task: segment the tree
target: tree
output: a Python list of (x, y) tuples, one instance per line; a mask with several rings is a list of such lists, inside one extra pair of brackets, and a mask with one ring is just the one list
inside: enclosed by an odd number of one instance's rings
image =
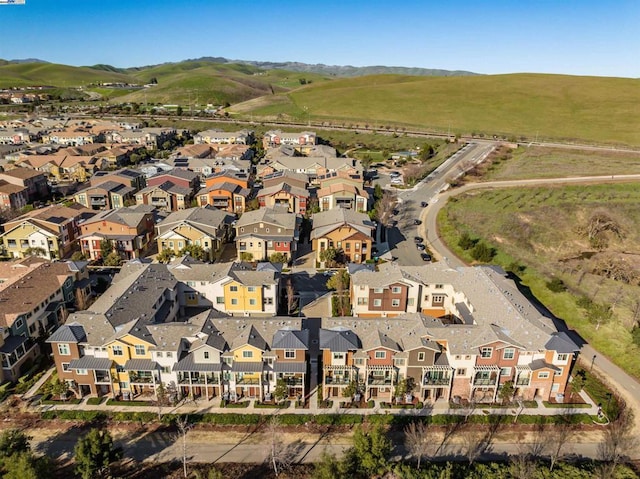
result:
[(366, 432), (360, 427), (356, 429), (353, 438), (353, 448), (358, 461), (361, 471), (365, 473), (366, 477), (370, 477), (380, 474), (388, 468), (388, 460), (392, 449), (392, 445), (381, 425), (376, 424), (370, 430)]
[(187, 434), (191, 426), (188, 419), (188, 415), (176, 417), (175, 423), (182, 441), (182, 455), (183, 469), (184, 479), (188, 478), (187, 461)]
[(426, 422), (421, 420), (415, 420), (405, 427), (404, 431), (405, 437), (405, 444), (408, 450), (417, 460), (417, 468), (420, 469), (421, 461), (423, 457), (427, 457), (434, 441), (434, 438), (430, 436), (428, 426)]
[(379, 200), (383, 197), (384, 191), (380, 184), (376, 184), (374, 188), (374, 199), (375, 201)]
[(279, 402), (283, 401), (288, 395), (288, 387), (285, 380), (281, 378), (276, 381), (276, 385), (274, 389), (273, 394), (274, 398)]
[(29, 247), (24, 250), (24, 255), (27, 256), (39, 256), (43, 257), (47, 256), (47, 250), (41, 247)]
[(72, 254), (71, 259), (73, 261), (84, 261), (87, 259), (85, 255), (81, 252), (79, 251), (77, 251)]
[(114, 267), (121, 266), (123, 260), (120, 255), (115, 251), (113, 251), (107, 255), (103, 260), (103, 265), (108, 266)]
[(194, 243), (189, 243), (179, 251), (178, 255), (181, 256), (188, 255), (197, 260), (205, 260), (207, 256), (206, 252), (201, 245), (198, 245)]
[(571, 392), (570, 399), (573, 400), (573, 395), (578, 394), (582, 391), (587, 381), (586, 378), (586, 372), (580, 368), (575, 374), (572, 379), (571, 384)]
[(464, 250), (468, 250), (474, 247), (476, 243), (470, 236), (468, 232), (464, 232), (459, 239), (458, 244), (458, 246), (462, 248)]
[(292, 279), (289, 276), (287, 279), (285, 290), (287, 305), (287, 314), (291, 314), (294, 311), (296, 302), (295, 296), (295, 292)]
[(51, 473), (51, 465), (47, 457), (36, 457), (30, 451), (13, 454), (9, 460), (5, 460), (2, 468), (4, 472), (2, 479), (39, 479), (43, 477), (49, 477)]
[(325, 264), (327, 266), (331, 266), (333, 263), (337, 255), (337, 252), (335, 248), (331, 247), (327, 248), (327, 249), (320, 251), (320, 258), (321, 262)]
[(112, 438), (108, 431), (101, 431), (97, 428), (93, 428), (83, 437), (78, 440), (74, 449), (76, 468), (76, 472), (84, 479), (92, 479), (96, 477), (105, 477), (109, 475), (110, 467), (113, 463), (121, 458), (121, 449), (114, 446)]
[(388, 191), (384, 191), (382, 196), (375, 204), (374, 208), (375, 212), (375, 216), (377, 219), (383, 226), (388, 227), (391, 223), (391, 219), (393, 215), (393, 212), (397, 204), (397, 199), (394, 193)]
[(334, 455), (330, 454), (325, 450), (322, 453), (319, 461), (314, 464), (314, 468), (310, 479), (337, 479), (343, 477), (349, 477), (342, 474), (341, 468), (341, 464)]
[(346, 270), (340, 270), (330, 277), (326, 284), (329, 289), (336, 291), (335, 296), (337, 304), (336, 307), (337, 311), (336, 311), (339, 316), (346, 316), (350, 306), (349, 296), (348, 294), (350, 282), (350, 276)]
[(182, 116), (183, 114), (183, 108), (180, 106), (178, 106), (176, 110), (176, 115), (178, 116)]
[(359, 386), (357, 381), (355, 380), (351, 380), (348, 385), (344, 388), (343, 387), (342, 396), (346, 398), (353, 398), (359, 391)]
[(602, 303), (597, 303), (593, 302), (591, 307), (587, 311), (587, 318), (590, 322), (595, 324), (595, 329), (598, 330), (602, 323), (608, 323), (613, 317), (613, 310), (610, 304)]
[(161, 263), (169, 263), (171, 260), (175, 255), (175, 251), (171, 249), (163, 249), (156, 257), (157, 261)]
[(17, 429), (10, 429), (3, 431), (0, 435), (0, 459), (16, 454), (30, 451), (30, 444), (31, 437), (25, 434), (24, 431)]
[(269, 438), (268, 448), (269, 447), (268, 455), (269, 461), (273, 468), (276, 478), (282, 470), (290, 466), (294, 459), (292, 450), (287, 446), (285, 442), (281, 440), (281, 434), (279, 430), (280, 421), (278, 416), (274, 415), (268, 420), (266, 433)]
[(163, 382), (161, 382), (157, 385), (155, 393), (156, 393), (154, 403), (157, 408), (158, 421), (161, 421), (162, 417), (162, 410), (163, 408), (171, 405), (171, 399), (169, 395), (168, 391)]
[(550, 451), (549, 460), (550, 458), (550, 465), (549, 470), (551, 473), (558, 461), (562, 459), (564, 452), (563, 450), (565, 446), (571, 439), (574, 433), (574, 427), (571, 421), (571, 416), (574, 411), (570, 409), (566, 409), (561, 417), (559, 422), (550, 432), (547, 436), (547, 441)]
[(248, 252), (241, 252), (240, 255), (240, 260), (243, 262), (252, 262), (254, 258), (253, 259), (253, 254)]
[(136, 165), (140, 162), (141, 158), (141, 156), (140, 155), (136, 153), (132, 153), (129, 158), (130, 163), (134, 165)]
[(284, 253), (278, 252), (271, 254), (270, 258), (269, 256), (269, 261), (272, 263), (288, 263), (288, 261), (287, 257)]
[(515, 393), (515, 389), (513, 381), (506, 381), (500, 388), (498, 394), (499, 399), (500, 399), (502, 404), (506, 404), (511, 402)]
[(69, 387), (67, 383), (63, 381), (58, 378), (54, 380), (51, 384), (50, 388), (51, 394), (58, 397), (63, 400), (67, 400), (67, 392), (69, 391)]
[(257, 198), (253, 198), (246, 203), (245, 210), (246, 212), (251, 211), (258, 210), (260, 207), (259, 201)]
[(110, 253), (114, 251), (114, 245), (112, 241), (108, 239), (103, 239), (100, 243), (100, 254), (102, 258), (106, 258)]
[(634, 435), (633, 428), (634, 428), (633, 411), (628, 408), (624, 402), (620, 400), (620, 409), (618, 415), (605, 429), (602, 441), (598, 446), (598, 458), (606, 464), (610, 466), (611, 472), (622, 462), (623, 458), (633, 451), (637, 444), (637, 440)]
[(475, 246), (471, 251), (472, 258), (479, 262), (486, 263), (490, 263), (495, 255), (495, 251), (483, 242), (478, 242)]

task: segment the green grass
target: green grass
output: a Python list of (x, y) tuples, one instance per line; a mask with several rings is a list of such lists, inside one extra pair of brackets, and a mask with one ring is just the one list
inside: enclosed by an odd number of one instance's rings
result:
[(102, 403), (105, 399), (105, 397), (92, 397), (87, 400), (87, 404), (90, 405), (98, 405)]
[[(632, 343), (630, 332), (633, 322), (632, 306), (637, 296), (637, 286), (619, 282), (592, 273), (593, 268), (609, 257), (617, 258), (625, 252), (638, 250), (640, 243), (640, 212), (637, 207), (640, 197), (639, 185), (630, 183), (613, 185), (571, 186), (552, 188), (506, 188), (464, 194), (450, 202), (438, 215), (439, 233), (452, 250), (466, 262), (473, 263), (469, 251), (462, 250), (457, 243), (462, 232), (467, 232), (474, 238), (481, 238), (497, 251), (493, 262), (509, 269), (516, 263), (525, 267), (518, 275), (523, 286), (555, 315), (577, 330), (583, 338), (629, 373), (640, 378), (640, 364), (637, 359), (640, 349)], [(594, 251), (582, 232), (592, 212), (605, 210), (618, 222), (624, 226), (624, 239), (610, 238), (610, 244), (606, 251), (587, 260), (580, 257), (581, 253)], [(587, 295), (602, 303), (616, 304), (614, 319), (598, 328), (587, 319), (584, 311), (575, 304), (578, 295)], [(545, 285), (551, 278), (560, 278), (568, 287), (568, 291), (559, 293), (550, 291)], [(635, 261), (635, 255), (626, 255), (626, 261)]]
[(543, 401), (544, 408), (559, 409), (584, 409), (592, 407), (590, 404), (580, 403), (575, 404), (561, 403), (552, 403), (547, 401)]
[[(492, 135), (543, 140), (557, 139), (630, 145), (640, 145), (640, 111), (635, 107), (640, 101), (640, 80), (633, 79), (534, 74), (511, 74), (458, 77), (409, 77), (397, 75), (382, 75), (336, 80), (303, 88), (285, 95), (293, 105), (307, 107), (312, 119), (333, 119), (337, 122), (373, 123), (379, 125), (400, 124), (455, 133)], [(255, 106), (253, 114), (269, 116), (268, 104), (264, 102)]]
[(140, 406), (154, 406), (154, 403), (149, 401), (140, 401), (136, 400), (126, 401), (121, 401), (112, 399), (108, 399), (105, 405), (112, 406), (129, 406), (133, 407)]

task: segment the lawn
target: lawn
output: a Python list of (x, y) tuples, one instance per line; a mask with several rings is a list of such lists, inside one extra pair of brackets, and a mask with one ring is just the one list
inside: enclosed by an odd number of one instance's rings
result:
[[(466, 231), (474, 239), (482, 239), (497, 251), (493, 262), (517, 273), (523, 286), (529, 289), (536, 298), (558, 317), (564, 320), (596, 348), (634, 376), (640, 378), (640, 364), (636, 359), (640, 353), (640, 349), (632, 343), (630, 332), (638, 314), (638, 300), (637, 281), (633, 280), (630, 284), (609, 278), (602, 266), (621, 265), (633, 272), (640, 272), (640, 255), (633, 253), (640, 250), (640, 189), (638, 184), (619, 184), (615, 185), (570, 186), (553, 188), (505, 188), (464, 194), (452, 200), (439, 214), (439, 233), (456, 254), (469, 263), (473, 262), (469, 252), (458, 246), (459, 236)], [(586, 229), (595, 213), (603, 213), (623, 228), (622, 237), (604, 234), (606, 246), (594, 247), (586, 237)], [(584, 295), (595, 301), (613, 306), (613, 319), (602, 324), (599, 328), (586, 317), (585, 310), (576, 305), (576, 298)], [(553, 278), (561, 279), (568, 289), (563, 292), (553, 292), (546, 285)]]

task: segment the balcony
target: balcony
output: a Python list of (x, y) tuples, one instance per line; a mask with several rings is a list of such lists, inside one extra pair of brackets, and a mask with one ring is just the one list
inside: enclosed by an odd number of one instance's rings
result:
[(341, 385), (345, 385), (349, 384), (351, 380), (349, 377), (341, 376), (328, 376), (324, 378), (325, 385), (326, 384)]
[(168, 201), (164, 198), (151, 198), (151, 203), (149, 203), (153, 206), (163, 206), (163, 207), (168, 205)]
[(497, 375), (493, 377), (474, 377), (473, 384), (475, 386), (496, 386), (497, 384)]
[(377, 386), (389, 386), (393, 384), (392, 378), (388, 377), (370, 376), (368, 379), (367, 383), (368, 385)]
[(303, 383), (303, 379), (301, 378), (284, 378), (284, 380), (287, 386), (301, 386)]
[(450, 381), (450, 376), (425, 375), (423, 379), (423, 386), (442, 386), (449, 385)]
[(224, 208), (228, 207), (229, 203), (229, 201), (227, 200), (214, 200), (212, 204), (215, 207), (224, 207)]
[(144, 371), (142, 374), (138, 373), (129, 373), (130, 384), (151, 384), (160, 382), (158, 377), (150, 374), (144, 374)]
[(530, 384), (531, 377), (529, 376), (520, 376), (516, 381), (516, 386), (529, 386)]
[(238, 379), (235, 381), (237, 386), (238, 385), (258, 385), (262, 384), (260, 379), (248, 378), (241, 378), (243, 379)]
[(93, 206), (106, 206), (107, 202), (106, 197), (90, 197), (90, 205)]
[(94, 372), (95, 376), (95, 383), (98, 384), (102, 383), (105, 384), (110, 384), (111, 382), (111, 377), (108, 371), (105, 371), (97, 370)]

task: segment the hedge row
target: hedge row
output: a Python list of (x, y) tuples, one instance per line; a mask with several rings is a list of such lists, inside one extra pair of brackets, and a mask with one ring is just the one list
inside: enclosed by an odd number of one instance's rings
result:
[[(305, 414), (282, 414), (277, 416), (281, 425), (290, 426), (296, 426), (312, 423), (329, 426), (351, 426), (364, 423), (401, 426), (417, 420), (424, 421), (433, 425), (447, 425), (465, 421), (464, 417), (456, 415), (415, 416), (411, 415), (375, 414), (369, 415), (345, 414), (323, 414), (319, 415)], [(52, 410), (43, 412), (41, 417), (48, 420), (55, 419), (71, 420), (91, 422), (109, 419), (122, 422), (135, 422), (150, 423), (158, 420), (157, 414), (152, 412), (111, 412), (76, 410)], [(252, 414), (226, 413), (221, 414), (207, 413), (205, 414), (188, 414), (190, 422), (195, 423), (222, 425), (256, 425), (265, 422), (269, 417), (268, 415)], [(559, 424), (568, 420), (573, 424), (592, 424), (594, 418), (587, 414), (575, 414), (568, 416), (519, 415), (517, 423), (522, 424)], [(513, 423), (513, 417), (509, 415), (472, 415), (467, 419), (467, 423), (478, 424)], [(175, 421), (179, 415), (171, 414), (164, 414), (161, 418), (162, 423), (169, 424)]]

